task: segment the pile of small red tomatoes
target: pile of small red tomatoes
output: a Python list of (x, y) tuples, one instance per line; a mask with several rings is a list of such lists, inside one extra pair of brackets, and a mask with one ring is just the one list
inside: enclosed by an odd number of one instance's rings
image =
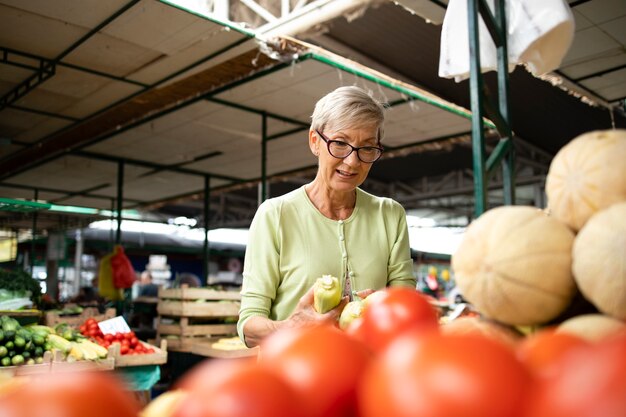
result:
[(96, 320), (92, 318), (89, 318), (79, 327), (80, 333), (89, 338), (103, 347), (108, 348), (112, 343), (120, 343), (120, 352), (122, 355), (145, 354), (155, 353), (154, 349), (146, 346), (140, 342), (133, 331), (125, 333), (107, 334), (103, 334), (98, 325)]

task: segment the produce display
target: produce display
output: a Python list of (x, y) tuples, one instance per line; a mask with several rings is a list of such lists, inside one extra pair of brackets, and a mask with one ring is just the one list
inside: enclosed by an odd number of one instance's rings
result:
[(101, 347), (106, 349), (115, 343), (120, 343), (120, 354), (123, 355), (146, 354), (151, 354), (155, 352), (154, 348), (148, 347), (139, 341), (134, 331), (124, 333), (108, 334), (103, 334), (95, 319), (89, 317), (79, 328), (80, 332), (83, 336), (91, 339)]
[[(272, 417), (280, 415), (316, 417), (358, 416), (363, 417), (393, 416), (402, 417), (559, 417), (626, 416), (626, 404), (623, 400), (626, 387), (626, 335), (614, 335), (594, 342), (549, 329), (524, 337), (520, 334), (506, 340), (492, 335), (474, 322), (460, 319), (458, 327), (468, 324), (466, 331), (449, 333), (437, 324), (434, 310), (424, 296), (414, 290), (393, 288), (379, 291), (360, 317), (343, 332), (335, 326), (287, 329), (276, 332), (262, 342), (259, 360), (208, 360), (194, 367), (173, 390), (157, 398), (142, 411), (141, 417)], [(383, 347), (373, 342), (384, 326), (399, 320), (408, 311), (422, 320), (408, 320), (389, 331), (387, 344)], [(431, 310), (429, 314), (413, 309), (417, 297), (422, 299), (419, 305)], [(360, 335), (348, 331), (357, 325), (364, 329)], [(369, 308), (379, 314), (366, 314)]]
[(487, 211), (469, 226), (459, 247), (451, 260), (457, 284), (463, 295), (485, 316), (511, 325), (530, 325), (543, 323), (558, 316), (570, 303), (575, 294), (576, 288), (571, 269), (574, 233), (564, 224), (536, 208), (524, 206), (503, 206)]
[(83, 337), (66, 325), (59, 325), (54, 328), (38, 325), (20, 326), (18, 321), (4, 314), (0, 319), (0, 366), (12, 366), (42, 364), (45, 352), (52, 352), (57, 351), (61, 352), (67, 361), (88, 360), (94, 361), (105, 358), (107, 354), (107, 350)]
[(11, 270), (0, 268), (0, 310), (13, 310), (25, 307), (30, 307), (34, 304), (39, 304), (41, 297), (41, 289), (38, 282), (31, 277), (25, 272), (21, 270)]
[(7, 417), (50, 417), (54, 416), (63, 417), (136, 417), (140, 407), (133, 395), (124, 390), (125, 384), (110, 373), (104, 372), (64, 372), (60, 378), (58, 374), (45, 374), (34, 377), (23, 377), (22, 383), (17, 384), (4, 390), (0, 390), (0, 416)]
[(626, 200), (626, 134), (626, 130), (614, 130), (595, 131), (583, 134), (571, 141), (560, 150), (552, 160), (546, 181), (546, 192), (548, 199), (548, 207), (550, 214), (576, 231), (580, 230), (589, 218), (598, 211), (608, 207), (613, 204)]
[[(415, 289), (398, 287), (379, 290), (365, 298), (347, 304), (337, 323), (279, 330), (262, 340), (258, 358), (214, 359), (195, 365), (170, 391), (158, 397), (139, 412), (125, 394), (106, 381), (63, 380), (63, 394), (55, 383), (27, 385), (27, 389), (0, 389), (0, 416), (46, 416), (38, 404), (52, 404), (57, 414), (69, 417), (111, 415), (123, 417), (352, 417), (626, 417), (626, 223), (626, 131), (609, 131), (584, 134), (565, 147), (554, 160), (547, 180), (548, 210), (520, 206), (496, 208), (485, 213), (470, 225), (452, 261), (457, 284), (479, 316), (441, 320), (432, 302)], [(37, 333), (43, 338), (43, 347), (67, 352), (68, 358), (89, 338), (102, 349), (118, 342), (127, 354), (138, 354), (134, 334), (103, 335), (94, 319), (82, 323), (79, 334), (69, 327), (31, 328), (31, 350)], [(323, 314), (340, 303), (342, 291), (339, 279), (325, 275), (317, 280), (313, 293), (315, 310)], [(17, 355), (16, 343), (19, 336), (23, 353), (27, 342), (22, 330), (3, 317), (0, 352), (12, 359)], [(582, 295), (597, 308), (598, 314), (582, 314), (565, 320), (561, 316)], [(226, 350), (241, 347), (239, 339), (223, 338), (216, 343)]]
[(17, 320), (6, 315), (0, 316), (0, 365), (4, 366), (13, 366), (39, 364), (43, 362), (43, 358), (44, 352), (52, 350), (52, 345), (48, 340), (48, 331), (40, 326), (32, 326), (22, 327)]
[(573, 251), (573, 274), (578, 287), (587, 300), (591, 302), (603, 313), (621, 320), (626, 320), (626, 201), (613, 205), (599, 212), (590, 219), (581, 230), (575, 239)]
[(558, 332), (572, 334), (590, 341), (598, 341), (610, 336), (621, 333), (626, 334), (626, 322), (601, 314), (583, 314), (568, 319), (559, 324), (556, 330)]

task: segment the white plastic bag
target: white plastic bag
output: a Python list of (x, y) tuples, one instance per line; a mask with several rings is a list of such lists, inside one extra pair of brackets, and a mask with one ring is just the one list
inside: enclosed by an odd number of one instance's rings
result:
[[(529, 68), (536, 76), (557, 69), (574, 39), (574, 18), (565, 0), (506, 0), (508, 60), (510, 72), (518, 64), (527, 64)], [(467, 9), (467, 0), (450, 0), (442, 26), (439, 77), (452, 78), (459, 82), (469, 77), (469, 39)], [(483, 21), (479, 15), (479, 35), (481, 66), (481, 71), (485, 72), (497, 69), (497, 55), (495, 45)], [(495, 9), (493, 0), (487, 0), (493, 14)]]

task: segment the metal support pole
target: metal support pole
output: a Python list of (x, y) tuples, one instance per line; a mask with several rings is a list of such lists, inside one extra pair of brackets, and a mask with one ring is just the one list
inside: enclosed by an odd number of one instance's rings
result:
[[(35, 239), (37, 231), (37, 221), (38, 213), (36, 209), (33, 213), (33, 219), (31, 236), (30, 271), (31, 278), (33, 276), (36, 248)], [(38, 189), (34, 189), (34, 201), (37, 202), (38, 198)]]
[(266, 200), (268, 197), (267, 172), (267, 114), (263, 111), (262, 118), (262, 137), (261, 160), (261, 194), (259, 200), (259, 204)]
[[(475, 213), (476, 218), (488, 209), (488, 182), (498, 164), (502, 164), (504, 204), (515, 204), (515, 156), (513, 151), (512, 134), (508, 102), (508, 63), (505, 0), (496, 0), (495, 5), (496, 16), (492, 14), (486, 0), (468, 0), (468, 19), (470, 58), (470, 87), (472, 118), (472, 142), (474, 177)], [(488, 97), (483, 97), (483, 83), (480, 59), (479, 18), (482, 18), (497, 48), (498, 68), (498, 106), (493, 106)], [(483, 115), (486, 110), (488, 117), (493, 120), (500, 135), (500, 141), (487, 160), (483, 127)]]
[(82, 257), (84, 246), (84, 242), (82, 236), (82, 229), (76, 229), (75, 242), (74, 267), (74, 295), (79, 294), (82, 282), (81, 278), (82, 272)]
[(203, 283), (208, 285), (209, 265), (209, 242), (208, 235), (210, 228), (210, 176), (205, 174), (204, 179), (204, 227), (205, 231), (204, 234), (203, 257)]
[(506, 131), (502, 132), (505, 136), (501, 141), (509, 142), (508, 151), (506, 156), (502, 161), (503, 186), (504, 202), (507, 206), (515, 204), (515, 156), (511, 126), (511, 121), (509, 109), (508, 57), (508, 52), (506, 34), (506, 30), (507, 26), (505, 8), (505, 0), (500, 0), (495, 3), (496, 14), (495, 19), (503, 38), (501, 44), (497, 47), (498, 69), (498, 79), (499, 109), (501, 116), (506, 122), (505, 127)]
[(112, 251), (114, 244), (113, 224), (115, 213), (115, 199), (111, 198), (110, 219), (109, 240), (109, 247)]
[(470, 92), (472, 116), (472, 147), (474, 179), (474, 195), (475, 199), (474, 210), (476, 218), (485, 211), (487, 207), (486, 170), (484, 138), (483, 125), (483, 115), (482, 96), (483, 86), (481, 73), (479, 37), (479, 21), (477, 0), (468, 0), (468, 21), (469, 37), (470, 59)]
[(119, 160), (118, 165), (117, 192), (117, 228), (115, 244), (121, 244), (121, 228), (122, 220), (123, 198), (123, 193), (124, 171), (124, 162)]

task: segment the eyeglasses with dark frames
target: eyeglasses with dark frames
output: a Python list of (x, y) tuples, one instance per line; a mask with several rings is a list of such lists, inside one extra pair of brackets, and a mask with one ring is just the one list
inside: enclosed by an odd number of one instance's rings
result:
[(328, 150), (331, 156), (340, 159), (346, 159), (353, 151), (357, 151), (357, 156), (359, 160), (365, 163), (372, 163), (376, 161), (381, 157), (384, 150), (382, 147), (369, 146), (361, 147), (355, 147), (343, 141), (333, 140), (328, 138), (318, 130), (314, 130), (317, 134), (327, 145)]

